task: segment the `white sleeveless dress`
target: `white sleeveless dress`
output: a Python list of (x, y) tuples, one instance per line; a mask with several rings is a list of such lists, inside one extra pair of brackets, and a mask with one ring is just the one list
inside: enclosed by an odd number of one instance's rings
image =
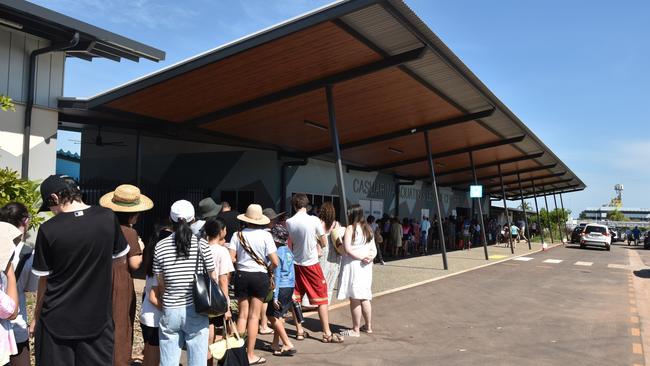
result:
[[(337, 299), (342, 300), (349, 298), (363, 300), (372, 300), (372, 282), (373, 262), (366, 264), (346, 254), (342, 257), (338, 293)], [(353, 249), (357, 255), (364, 257), (369, 255), (376, 256), (376, 248), (374, 239), (367, 243), (360, 225), (355, 228), (355, 238), (352, 244)]]

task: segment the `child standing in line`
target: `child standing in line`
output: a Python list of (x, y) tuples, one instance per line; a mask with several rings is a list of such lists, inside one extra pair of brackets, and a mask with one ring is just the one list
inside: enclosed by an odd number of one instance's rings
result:
[(275, 270), (275, 281), (276, 285), (272, 303), (268, 305), (267, 314), (274, 330), (274, 335), (271, 347), (274, 356), (291, 356), (297, 352), (287, 335), (284, 325), (284, 315), (290, 310), (292, 306), (295, 283), (294, 256), (292, 252), (286, 244), (286, 241), (278, 240), (274, 236), (274, 240), (278, 248), (276, 253), (279, 259), (279, 264)]

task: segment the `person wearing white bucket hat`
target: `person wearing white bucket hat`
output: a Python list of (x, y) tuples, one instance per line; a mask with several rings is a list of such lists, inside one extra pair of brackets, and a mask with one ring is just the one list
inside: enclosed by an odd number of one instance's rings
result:
[(181, 354), (181, 347), (184, 343), (187, 347), (187, 354), (188, 366), (205, 366), (207, 362), (209, 316), (196, 313), (193, 300), (193, 280), (199, 255), (203, 257), (203, 263), (212, 280), (218, 283), (218, 277), (216, 273), (211, 249), (206, 241), (193, 235), (190, 225), (195, 220), (195, 211), (193, 206), (189, 201), (180, 200), (171, 205), (170, 215), (174, 233), (159, 242), (155, 245), (153, 260), (153, 272), (156, 276), (159, 290), (162, 295), (162, 314), (159, 324), (160, 366), (178, 366)]
[(228, 246), (232, 258), (236, 263), (237, 272), (234, 279), (235, 289), (235, 296), (238, 300), (239, 317), (237, 323), (239, 333), (246, 331), (248, 337), (246, 342), (248, 358), (250, 365), (258, 365), (267, 362), (264, 358), (255, 355), (254, 349), (259, 327), (260, 314), (263, 302), (269, 293), (270, 285), (270, 277), (279, 262), (276, 252), (276, 247), (271, 233), (265, 230), (265, 226), (270, 223), (270, 219), (263, 214), (262, 206), (255, 204), (250, 204), (244, 214), (237, 215), (237, 219), (244, 223), (245, 228), (233, 235)]
[(154, 205), (151, 199), (142, 194), (138, 187), (128, 184), (122, 184), (113, 191), (102, 196), (99, 201), (100, 205), (114, 211), (119, 221), (122, 232), (130, 247), (128, 254), (114, 261), (113, 266), (112, 296), (113, 316), (115, 327), (114, 366), (129, 366), (132, 352), (133, 336), (133, 324), (135, 320), (136, 300), (133, 282), (132, 273), (139, 269), (142, 262), (142, 252), (141, 241), (137, 232), (133, 227), (137, 223), (140, 213), (151, 209)]

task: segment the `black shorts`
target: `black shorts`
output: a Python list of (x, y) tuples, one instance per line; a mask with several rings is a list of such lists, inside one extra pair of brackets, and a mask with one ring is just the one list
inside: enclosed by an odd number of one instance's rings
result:
[(150, 327), (145, 325), (141, 323), (142, 336), (145, 343), (151, 346), (159, 346), (159, 328), (157, 327)]
[(222, 315), (215, 317), (209, 317), (209, 324), (210, 324), (216, 327), (222, 327), (224, 324), (224, 316)]
[(29, 341), (27, 341), (23, 342), (17, 343), (17, 354), (9, 357), (13, 359), (22, 353), (25, 348), (29, 353)]
[(266, 298), (269, 288), (269, 278), (267, 273), (257, 272), (252, 272), (238, 271), (235, 275), (235, 296), (238, 300), (253, 297), (264, 300)]
[(113, 366), (114, 336), (114, 326), (113, 321), (110, 321), (100, 334), (93, 338), (70, 340), (56, 338), (44, 325), (42, 319), (36, 324), (35, 337), (35, 355), (36, 365), (45, 366), (78, 365), (109, 366)]
[(280, 288), (278, 294), (278, 300), (280, 304), (280, 310), (276, 309), (272, 302), (268, 304), (267, 312), (267, 316), (272, 317), (279, 319), (283, 317), (292, 307), (294, 288), (293, 287), (289, 288)]

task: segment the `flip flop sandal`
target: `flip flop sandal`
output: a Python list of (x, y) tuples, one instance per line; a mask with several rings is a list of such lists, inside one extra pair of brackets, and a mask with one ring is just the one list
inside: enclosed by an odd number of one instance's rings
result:
[(373, 332), (372, 330), (368, 330), (367, 326), (364, 325), (360, 327), (360, 331), (363, 332), (367, 333), (368, 334), (372, 334)]
[(272, 344), (267, 344), (262, 347), (263, 352), (264, 351), (266, 351), (272, 353), (276, 352), (276, 350), (270, 345)]
[(274, 334), (274, 330), (272, 329), (268, 329), (268, 330), (264, 332), (260, 331), (259, 332), (260, 335), (270, 335)]
[(268, 361), (262, 357), (260, 357), (254, 362), (248, 364), (251, 365), (259, 365), (264, 364)]
[(284, 357), (292, 356), (297, 353), (297, 350), (295, 349), (287, 349), (283, 350), (277, 350), (273, 352), (274, 357), (275, 356)]
[(328, 335), (324, 334), (323, 334), (322, 338), (322, 342), (325, 343), (342, 343), (344, 342), (344, 338), (336, 334), (332, 333)]
[(296, 333), (296, 335), (295, 337), (297, 341), (304, 341), (308, 336), (309, 338), (309, 333), (306, 331), (301, 332), (303, 333)]

